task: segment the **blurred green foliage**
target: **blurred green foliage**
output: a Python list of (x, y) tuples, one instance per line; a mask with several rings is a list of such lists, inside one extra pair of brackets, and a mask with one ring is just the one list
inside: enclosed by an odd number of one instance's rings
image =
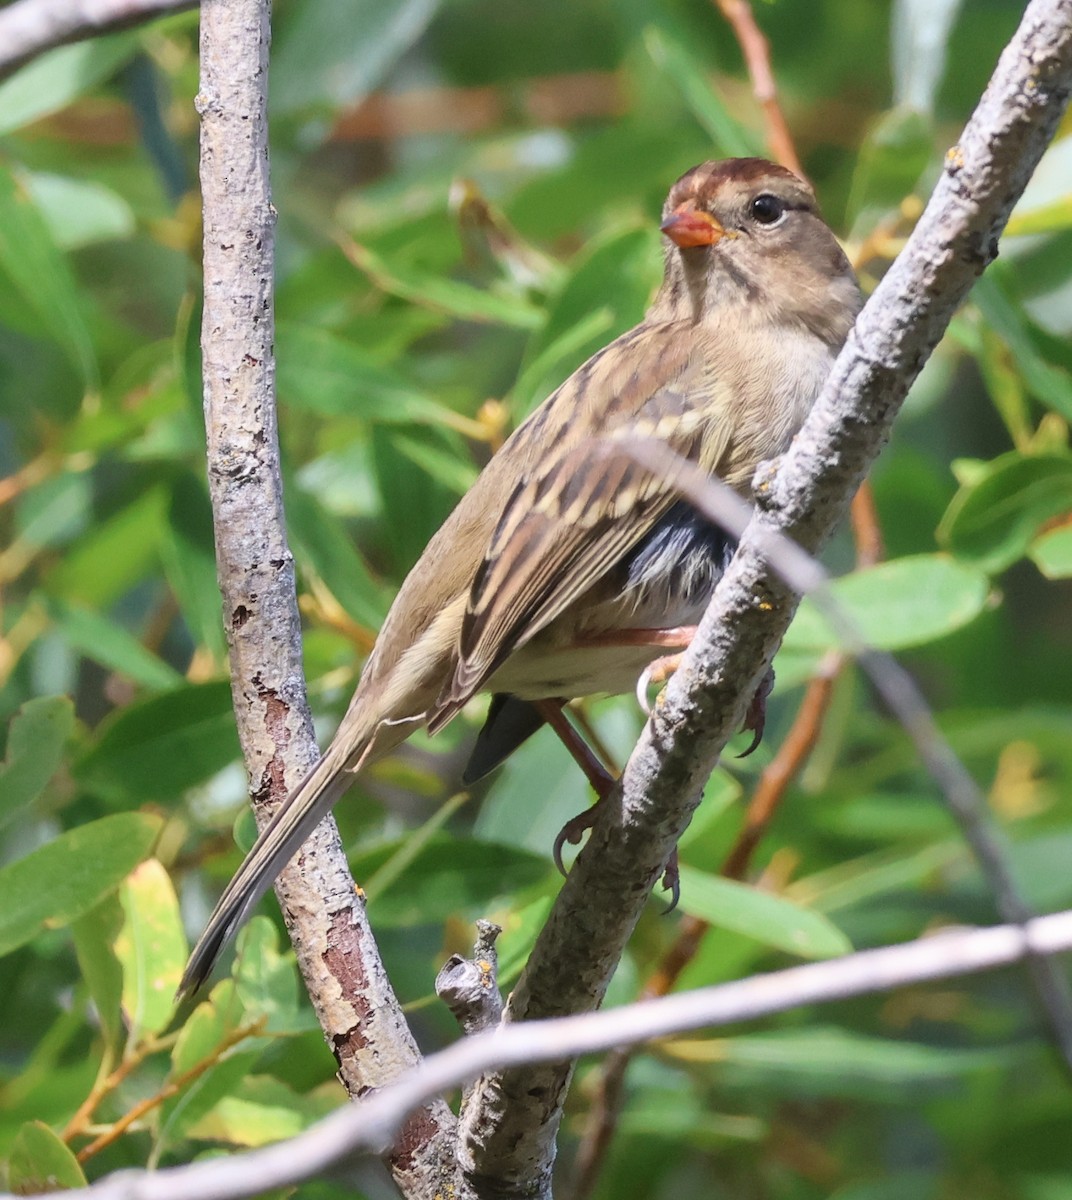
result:
[[(218, 612), (200, 416), (195, 15), (49, 52), (0, 85), (0, 729), (0, 971), (0, 1149), (13, 1190), (78, 1183), (82, 1149), (90, 1178), (122, 1166), (183, 1161), (209, 1146), (252, 1146), (298, 1130), (343, 1100), (270, 904), (241, 936), (235, 967), (177, 1037), (163, 1032), (186, 945), (239, 856), (230, 830), (245, 801)], [(504, 433), (589, 353), (638, 319), (660, 273), (656, 215), (670, 181), (701, 158), (764, 151), (762, 127), (732, 34), (707, 0), (279, 0), (272, 58), (273, 174), (278, 225), (278, 378), (289, 519), (308, 625), (306, 656), (315, 711), (326, 732), (343, 711), (366, 648), (399, 580)], [(1025, 890), (1044, 909), (1072, 904), (1072, 593), (1072, 136), (1050, 149), (989, 272), (919, 380), (873, 483), (890, 563), (857, 573), (847, 532), (828, 552), (845, 593), (877, 641), (904, 654), (1007, 831)], [(635, 1059), (596, 1197), (880, 1200), (956, 1197), (1072, 1200), (1071, 1096), (1021, 973), (1010, 972), (855, 1001), (660, 1047)], [(613, 983), (612, 1002), (632, 999), (691, 912), (715, 922), (679, 986), (706, 984), (795, 961), (914, 937), (943, 922), (991, 923), (995, 907), (907, 742), (852, 671), (841, 677), (817, 748), (752, 865), (764, 891), (716, 878), (759, 773), (779, 746), (830, 635), (806, 609), (788, 640), (762, 750), (721, 770), (682, 846), (684, 902), (672, 918), (653, 902)], [(1019, 0), (773, 0), (757, 3), (790, 124), (825, 208), (872, 284), (898, 247), (1020, 15)], [(459, 769), (480, 717), (475, 707), (437, 740), (419, 738), (360, 782), (338, 815), (395, 983), (428, 1049), (455, 1036), (447, 1015), (427, 997), (443, 955), (467, 947), (476, 916), (501, 922), (504, 985), (516, 975), (559, 883), (548, 857), (555, 831), (589, 801), (580, 777), (551, 737), (540, 735), (473, 797), (456, 796)], [(641, 723), (627, 698), (590, 705), (604, 740), (624, 758)], [(559, 1162), (567, 1179), (598, 1064), (585, 1064), (569, 1103)], [(90, 1142), (151, 1096), (161, 1097), (120, 1138)]]

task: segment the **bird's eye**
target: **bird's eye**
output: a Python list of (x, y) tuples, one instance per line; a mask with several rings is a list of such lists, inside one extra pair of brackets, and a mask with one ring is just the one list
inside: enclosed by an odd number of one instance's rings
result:
[(772, 225), (776, 223), (784, 216), (786, 209), (785, 203), (775, 195), (764, 193), (754, 198), (750, 206), (750, 215), (754, 220), (763, 225)]

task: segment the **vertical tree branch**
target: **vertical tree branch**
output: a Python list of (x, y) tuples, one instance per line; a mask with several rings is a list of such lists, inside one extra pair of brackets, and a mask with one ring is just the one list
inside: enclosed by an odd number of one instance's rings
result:
[[(267, 133), (269, 6), (264, 0), (209, 0), (202, 7), (200, 89), (196, 104), (202, 120), (201, 176), (204, 210), (204, 311), (202, 333), (204, 401), (218, 570), (229, 649), (234, 705), (259, 824), (319, 757), (305, 694), (293, 562), (284, 527), (274, 396), (273, 230), (276, 215), (270, 197)], [(386, 976), (331, 818), (324, 821), (280, 878), (276, 888), (309, 993), (346, 1088), (354, 1098), (388, 1084), (420, 1061), (418, 1050)], [(389, 1163), (406, 1196), (433, 1197), (452, 1173), (454, 1118), (441, 1100), (418, 1110), (408, 1121)]]

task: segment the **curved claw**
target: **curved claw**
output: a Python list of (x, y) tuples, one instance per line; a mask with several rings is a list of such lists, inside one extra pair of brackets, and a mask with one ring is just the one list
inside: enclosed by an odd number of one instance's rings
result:
[(742, 759), (751, 755), (759, 746), (762, 740), (763, 734), (763, 722), (755, 727), (746, 726), (745, 729), (752, 728), (753, 737), (748, 747), (736, 755), (737, 759)]
[(677, 851), (675, 847), (666, 863), (661, 881), (663, 888), (670, 893), (670, 902), (662, 915), (668, 915), (676, 909), (680, 900), (680, 877)]
[(680, 664), (683, 655), (678, 653), (660, 657), (652, 661), (641, 674), (638, 680), (636, 694), (639, 706), (646, 716), (651, 716), (653, 706), (648, 702), (648, 694), (652, 686), (665, 684)]
[(746, 749), (737, 755), (740, 760), (752, 754), (761, 743), (765, 727), (767, 699), (773, 690), (774, 682), (774, 671), (769, 669), (751, 701), (743, 729), (753, 733), (753, 740)]
[(635, 695), (639, 706), (645, 717), (650, 717), (652, 713), (652, 707), (648, 695), (652, 681), (651, 676), (651, 664), (641, 674), (637, 682)]
[(564, 877), (567, 873), (562, 857), (563, 848), (566, 844), (575, 845), (579, 844), (585, 832), (591, 829), (595, 822), (595, 805), (566, 822), (556, 837), (553, 846), (553, 860), (558, 870)]

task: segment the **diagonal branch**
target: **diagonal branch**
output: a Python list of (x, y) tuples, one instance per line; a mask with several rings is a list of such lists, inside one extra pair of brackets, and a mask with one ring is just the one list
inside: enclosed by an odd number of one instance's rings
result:
[(143, 23), (163, 15), (195, 7), (198, 0), (17, 0), (0, 10), (0, 81), (33, 58), (56, 47)]
[[(944, 173), (909, 242), (866, 306), (800, 436), (777, 472), (761, 484), (766, 510), (755, 517), (755, 528), (773, 527), (814, 553), (829, 536), (883, 445), (906, 393), (971, 286), (997, 252), (997, 238), (1059, 122), (1072, 88), (1072, 0), (1032, 0), (960, 142), (947, 156)], [(559, 896), (508, 1007), (508, 1020), (532, 1019), (597, 1008), (648, 895), (693, 811), (722, 748), (741, 721), (795, 610), (797, 599), (746, 535), (689, 649), (625, 769), (620, 809), (606, 806)], [(494, 1073), (481, 1080), (464, 1124), (463, 1169), (486, 1186), (488, 1195), (548, 1197), (555, 1137), (573, 1065), (567, 1059), (547, 1066)]]

